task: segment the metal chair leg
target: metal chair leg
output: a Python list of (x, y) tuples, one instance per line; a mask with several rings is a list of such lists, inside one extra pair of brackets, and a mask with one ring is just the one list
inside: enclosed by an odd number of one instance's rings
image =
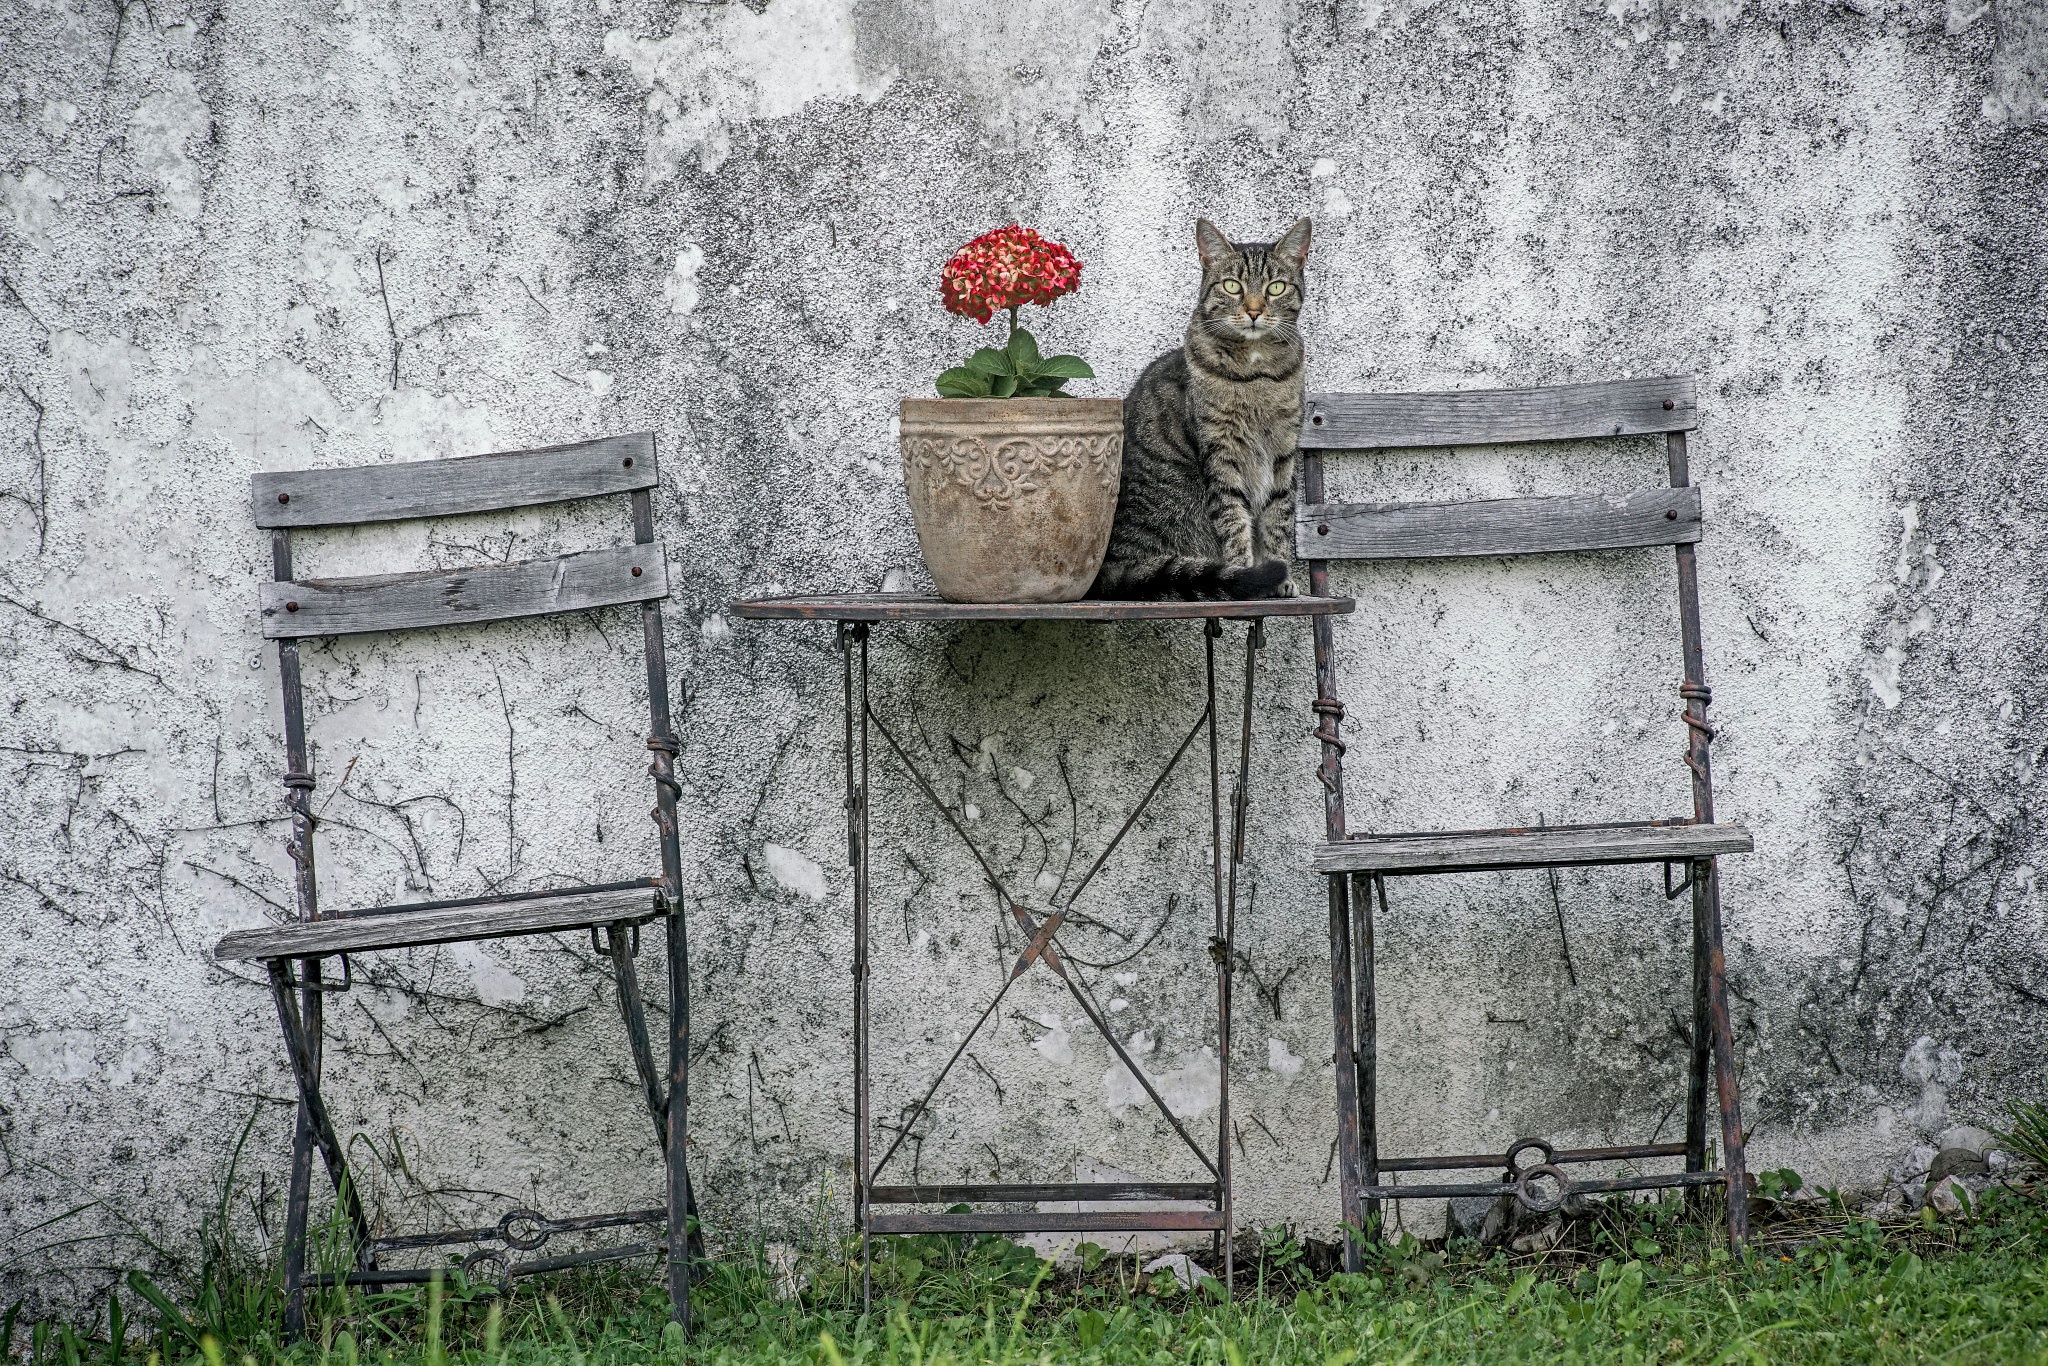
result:
[[(1384, 912), (1386, 895), (1383, 877), (1371, 876), (1363, 879), (1362, 894), (1354, 898), (1353, 948), (1355, 956), (1354, 980), (1357, 997), (1355, 1022), (1359, 1117), (1359, 1179), (1361, 1186), (1379, 1185), (1377, 1118), (1377, 1026), (1374, 897), (1376, 891)], [(1382, 1216), (1382, 1203), (1376, 1199), (1363, 1203), (1362, 1222), (1368, 1223)]]
[(1731, 1250), (1739, 1254), (1748, 1236), (1748, 1186), (1735, 1061), (1735, 1049), (1726, 986), (1726, 967), (1719, 897), (1717, 864), (1709, 860), (1706, 868), (1705, 923), (1707, 954), (1708, 1001), (1723, 1145), (1723, 1169), (1726, 1175), (1728, 1232)]
[(290, 1172), (288, 1180), (283, 1272), (284, 1310), (284, 1336), (287, 1343), (294, 1342), (303, 1336), (305, 1327), (304, 1285), (306, 1272), (312, 1155), (315, 1141), (308, 1107), (302, 1098), (297, 1105)]
[(660, 1074), (655, 1065), (642, 995), (633, 961), (630, 944), (631, 931), (619, 926), (608, 926), (606, 945), (617, 987), (619, 1006), (636, 1070), (641, 1078), (645, 1103), (655, 1128), (658, 1145), (665, 1150), (668, 1142), (667, 1107)]
[[(1688, 1067), (1685, 1142), (1686, 1146), (1685, 1171), (1694, 1172), (1709, 1171), (1707, 1126), (1709, 1069), (1712, 1052), (1712, 1028), (1709, 1005), (1709, 957), (1707, 935), (1709, 876), (1697, 862), (1690, 868), (1692, 927), (1692, 1012)], [(1699, 1186), (1688, 1189), (1687, 1202), (1697, 1209), (1705, 1193)]]
[(680, 896), (670, 906), (666, 927), (670, 1012), (669, 1063), (665, 1153), (668, 1217), (667, 1240), (667, 1281), (671, 1304), (671, 1318), (688, 1334), (692, 1319), (690, 1293), (693, 1240), (690, 1228), (694, 1207), (686, 1166), (686, 1129), (689, 1046), (687, 947)]
[(1352, 940), (1348, 874), (1328, 875), (1330, 962), (1334, 1039), (1333, 1060), (1337, 1098), (1336, 1164), (1339, 1181), (1344, 1270), (1355, 1273), (1362, 1269), (1362, 1242), (1356, 1231), (1361, 1216), (1357, 1195), (1359, 1102), (1353, 1012)]
[[(288, 960), (271, 960), (268, 966), (275, 1001), (299, 1095), (301, 1122), (295, 1133), (295, 1177), (301, 1136), (320, 1150), (341, 1207), (360, 1248), (370, 1241), (368, 1226), (347, 1167), (345, 1155), (319, 1090), (319, 1050), (307, 1028), (309, 1021), (317, 1026), (320, 1019), (319, 1001), (312, 1001), (309, 1014), (302, 1014)], [(287, 1205), (287, 1260), (297, 1248), (298, 1281), (287, 1290), (299, 1292), (301, 1314), (303, 1309), (304, 1262), (310, 1190), (305, 1201)]]

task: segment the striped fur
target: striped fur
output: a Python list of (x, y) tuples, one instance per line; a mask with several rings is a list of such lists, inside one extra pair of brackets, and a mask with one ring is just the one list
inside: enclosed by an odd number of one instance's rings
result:
[(1119, 501), (1106, 560), (1090, 593), (1101, 598), (1217, 599), (1293, 595), (1287, 545), (1292, 520), (1295, 447), (1302, 416), (1302, 345), (1298, 325), (1311, 223), (1302, 218), (1274, 244), (1232, 244), (1206, 219), (1196, 226), (1203, 287), (1181, 348), (1155, 359), (1142, 373), (1127, 401)]

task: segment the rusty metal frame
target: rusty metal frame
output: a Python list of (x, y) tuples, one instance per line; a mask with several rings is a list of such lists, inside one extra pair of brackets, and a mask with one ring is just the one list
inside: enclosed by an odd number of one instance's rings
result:
[[(1684, 1142), (1555, 1152), (1540, 1139), (1522, 1139), (1501, 1157), (1383, 1158), (1378, 1151), (1375, 899), (1382, 919), (1386, 915), (1386, 873), (1327, 875), (1335, 1072), (1338, 1109), (1336, 1152), (1345, 1235), (1344, 1269), (1361, 1269), (1364, 1240), (1375, 1234), (1385, 1200), (1513, 1195), (1532, 1212), (1556, 1209), (1572, 1194), (1683, 1187), (1690, 1197), (1709, 1184), (1725, 1188), (1728, 1242), (1739, 1253), (1747, 1238), (1749, 1192), (1729, 1008), (1717, 859), (1689, 860), (1685, 878), (1674, 885), (1666, 864), (1663, 890), (1667, 900), (1692, 892), (1692, 1022), (1687, 1073), (1686, 1134)], [(1694, 824), (1714, 823), (1709, 746), (1716, 732), (1706, 716), (1712, 693), (1705, 681), (1695, 545), (1675, 545), (1683, 672), (1679, 692), (1688, 741), (1682, 759), (1690, 772)], [(1316, 775), (1324, 790), (1327, 839), (1346, 840), (1341, 726), (1346, 712), (1337, 684), (1333, 616), (1319, 613), (1312, 622), (1317, 692), (1311, 706), (1322, 751)], [(1562, 1164), (1683, 1158), (1680, 1172), (1601, 1179), (1571, 1178)], [(1501, 1166), (1504, 1179), (1495, 1182), (1404, 1186), (1382, 1180), (1390, 1172), (1476, 1169)], [(1300, 451), (1303, 501), (1325, 502), (1324, 451), (1307, 447)], [(1670, 487), (1690, 485), (1686, 435), (1675, 430), (1665, 434)], [(1708, 1073), (1711, 1066), (1720, 1127), (1721, 1167), (1709, 1169)], [(1328, 560), (1309, 560), (1310, 594), (1320, 600), (1329, 594)], [(1520, 1153), (1533, 1149), (1544, 1152), (1544, 1162), (1525, 1170), (1516, 1165)], [(1537, 1180), (1553, 1183), (1555, 1195), (1538, 1193)]]
[[(676, 807), (680, 791), (672, 766), (679, 749), (671, 718), (660, 603), (651, 599), (640, 604), (651, 723), (647, 744), (657, 803), (650, 814), (660, 833), (662, 876), (648, 881), (656, 908), (644, 916), (603, 926), (629, 1046), (664, 1159), (666, 1193), (663, 1207), (555, 1220), (525, 1208), (512, 1209), (493, 1226), (429, 1235), (377, 1236), (371, 1229), (350, 1172), (346, 1154), (321, 1093), (325, 996), (354, 984), (345, 953), (341, 983), (326, 982), (320, 957), (265, 960), (298, 1098), (287, 1195), (283, 1277), (286, 1342), (304, 1335), (306, 1290), (342, 1285), (371, 1286), (425, 1282), (437, 1270), (379, 1268), (380, 1253), (475, 1244), (462, 1268), (493, 1269), (502, 1290), (520, 1276), (642, 1256), (665, 1257), (672, 1318), (689, 1330), (691, 1265), (705, 1254), (685, 1157), (689, 1049), (687, 952)], [(423, 905), (321, 912), (313, 846), (317, 826), (304, 711), (299, 640), (278, 639), (287, 760), (284, 782), (291, 825), (287, 851), (293, 862), (297, 913), (302, 922), (341, 916), (400, 916)], [(312, 1156), (318, 1150), (354, 1243), (354, 1267), (345, 1273), (307, 1272)], [(664, 921), (670, 1016), (667, 1075), (658, 1074), (637, 974), (638, 924), (657, 915)], [(538, 1250), (553, 1235), (632, 1225), (666, 1225), (663, 1238), (515, 1262), (509, 1252)], [(643, 487), (630, 493), (635, 544), (655, 540), (651, 491)], [(273, 579), (292, 581), (291, 529), (277, 526), (271, 533)], [(433, 905), (487, 904), (507, 898), (485, 897)]]
[[(876, 1234), (925, 1232), (1210, 1231), (1220, 1239), (1226, 1285), (1234, 1281), (1230, 1097), (1232, 989), (1238, 885), (1248, 823), (1253, 686), (1265, 642), (1262, 606), (1278, 617), (1350, 611), (1352, 603), (1281, 599), (1270, 602), (958, 606), (897, 594), (841, 598), (773, 599), (735, 604), (737, 616), (766, 620), (836, 620), (841, 667), (847, 853), (853, 876), (854, 1220), (862, 1242), (863, 1304), (871, 1305), (871, 1241)], [(869, 623), (910, 620), (1018, 620), (1190, 619), (1204, 623), (1204, 705), (1141, 798), (1071, 891), (1039, 913), (1015, 897), (874, 707), (869, 690)], [(1066, 986), (1081, 1010), (1212, 1179), (1187, 1182), (878, 1185), (877, 1179), (901, 1147), (966, 1049), (1014, 984), (1035, 965), (1042, 965)], [(1057, 938), (1067, 916), (1200, 736), (1207, 734), (1213, 927), (1209, 950), (1216, 976), (1220, 1085), (1215, 1152), (1197, 1142), (1125, 1049), (1077, 967), (1071, 971)], [(878, 1162), (872, 1159), (869, 834), (871, 743), (873, 735), (969, 852), (1001, 905), (1026, 940), (995, 994), (910, 1111)], [(1243, 696), (1237, 738), (1237, 769), (1226, 833), (1215, 650), (1225, 618), (1247, 620)], [(1146, 1200), (1207, 1200), (1211, 1211), (1041, 1212), (877, 1213), (875, 1205)]]

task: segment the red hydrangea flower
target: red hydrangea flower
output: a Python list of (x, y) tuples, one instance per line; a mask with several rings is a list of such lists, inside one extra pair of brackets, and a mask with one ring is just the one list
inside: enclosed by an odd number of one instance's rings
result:
[(945, 309), (986, 324), (996, 312), (1006, 312), (1027, 303), (1045, 305), (1079, 287), (1081, 263), (1064, 245), (1045, 238), (1035, 230), (1013, 224), (982, 234), (955, 253), (941, 271), (941, 296)]

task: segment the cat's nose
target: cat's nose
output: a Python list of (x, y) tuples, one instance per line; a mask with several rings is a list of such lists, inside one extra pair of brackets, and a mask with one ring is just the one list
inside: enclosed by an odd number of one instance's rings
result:
[(1255, 319), (1261, 316), (1264, 306), (1263, 301), (1255, 299), (1248, 299), (1244, 305), (1244, 309), (1248, 316)]

